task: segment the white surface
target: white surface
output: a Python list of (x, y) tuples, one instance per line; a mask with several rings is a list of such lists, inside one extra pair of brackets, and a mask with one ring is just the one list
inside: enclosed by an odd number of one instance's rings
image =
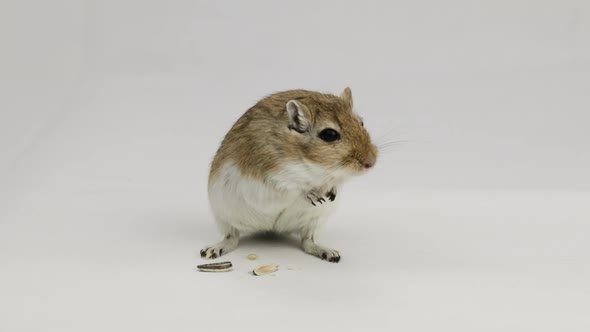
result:
[[(195, 1), (60, 1), (48, 3), (3, 2), (0, 14), (2, 41), (0, 56), (0, 313), (0, 331), (132, 331), (257, 330), (548, 331), (589, 331), (589, 309), (590, 246), (586, 238), (590, 230), (590, 112), (590, 5), (582, 1), (323, 2), (237, 2), (225, 4)], [(344, 256), (340, 264), (329, 264), (302, 253), (293, 241), (248, 240), (226, 258), (235, 263), (235, 271), (223, 275), (194, 272), (200, 248), (219, 239), (205, 198), (207, 167), (219, 142), (234, 120), (262, 95), (292, 87), (337, 92), (350, 84), (357, 107), (375, 137), (406, 141), (384, 154), (373, 173), (351, 182), (342, 193), (343, 205), (327, 225), (321, 242), (339, 249)], [(274, 277), (254, 278), (246, 273), (258, 263), (278, 262), (282, 268)], [(244, 257), (252, 251), (261, 257), (255, 264)]]

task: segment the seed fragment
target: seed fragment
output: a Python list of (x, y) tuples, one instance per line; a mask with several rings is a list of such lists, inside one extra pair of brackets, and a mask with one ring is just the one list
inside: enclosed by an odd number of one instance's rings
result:
[(256, 268), (252, 271), (252, 274), (256, 276), (260, 276), (272, 273), (277, 271), (279, 266), (278, 264), (269, 264), (271, 265), (266, 265), (260, 266)]
[(212, 263), (199, 265), (198, 264), (197, 269), (204, 272), (226, 272), (231, 270), (232, 268), (232, 263), (228, 261), (224, 262)]
[(257, 259), (259, 257), (255, 254), (249, 254), (247, 257), (247, 259), (252, 261)]

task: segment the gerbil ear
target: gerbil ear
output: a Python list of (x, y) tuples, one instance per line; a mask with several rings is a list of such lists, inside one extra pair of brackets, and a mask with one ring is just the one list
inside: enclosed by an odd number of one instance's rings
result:
[(340, 98), (341, 98), (347, 102), (350, 106), (352, 109), (353, 105), (353, 102), (351, 89), (348, 87), (346, 87), (340, 96)]
[(286, 105), (286, 110), (288, 114), (289, 120), (289, 128), (295, 130), (300, 133), (306, 132), (310, 129), (311, 125), (309, 118), (309, 110), (303, 105), (297, 101), (293, 100), (289, 100)]

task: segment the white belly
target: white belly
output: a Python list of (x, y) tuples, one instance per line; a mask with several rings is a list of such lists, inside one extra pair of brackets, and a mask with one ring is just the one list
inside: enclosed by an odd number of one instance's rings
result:
[(247, 177), (242, 176), (238, 168), (232, 164), (227, 163), (221, 168), (217, 177), (211, 184), (209, 188), (209, 199), (214, 215), (223, 232), (230, 227), (237, 229), (242, 234), (246, 234), (264, 231), (271, 231), (284, 233), (303, 232), (310, 228), (315, 228), (318, 222), (331, 213), (335, 206), (335, 202), (326, 201), (325, 203), (314, 206), (305, 198), (305, 189), (288, 188), (290, 190), (279, 190), (275, 187)]

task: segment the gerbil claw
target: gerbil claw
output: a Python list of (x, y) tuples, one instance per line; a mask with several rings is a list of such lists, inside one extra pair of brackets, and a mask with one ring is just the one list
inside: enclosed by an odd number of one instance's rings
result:
[(326, 195), (330, 201), (334, 201), (336, 197), (336, 195), (334, 189), (333, 189), (329, 191)]
[(321, 253), (319, 256), (322, 260), (326, 260), (326, 261), (334, 263), (338, 263), (340, 260), (340, 254), (336, 251), (332, 250), (328, 250), (326, 251)]
[(207, 259), (214, 259), (219, 257), (224, 254), (222, 253), (224, 252), (223, 248), (220, 248), (216, 246), (211, 246), (203, 249), (200, 252), (201, 257)]
[(307, 194), (306, 197), (310, 202), (313, 206), (317, 206), (316, 204), (318, 201), (321, 205), (320, 197), (315, 194), (310, 192), (310, 193)]
[(334, 201), (336, 196), (334, 187), (329, 192), (323, 195), (319, 195), (314, 192), (310, 192), (306, 195), (306, 199), (314, 206), (317, 206), (316, 202), (317, 203), (322, 204), (328, 201), (328, 200), (332, 202)]

